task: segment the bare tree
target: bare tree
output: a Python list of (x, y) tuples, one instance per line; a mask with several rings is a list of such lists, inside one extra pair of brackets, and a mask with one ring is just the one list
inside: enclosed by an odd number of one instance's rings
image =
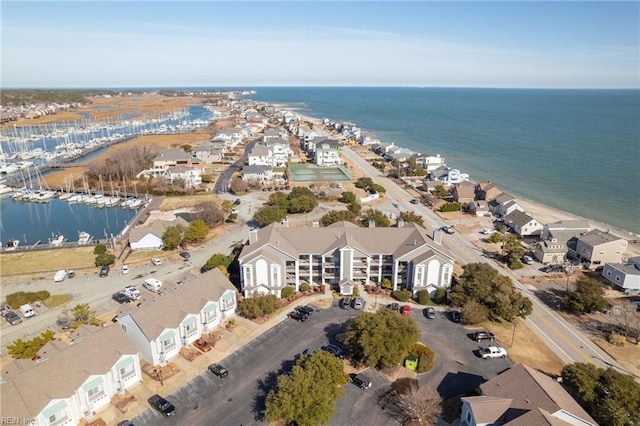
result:
[(625, 300), (616, 304), (611, 311), (613, 317), (616, 325), (618, 327), (622, 330), (625, 338), (630, 339), (636, 343), (640, 342), (640, 312), (633, 302)]
[(225, 213), (215, 202), (211, 201), (206, 201), (204, 202), (198, 203), (195, 207), (194, 219), (200, 219), (204, 221), (210, 228), (218, 224), (223, 222), (225, 218)]
[(441, 415), (442, 409), (442, 399), (433, 388), (420, 388), (417, 379), (397, 379), (391, 386), (393, 388), (380, 397), (378, 403), (391, 417), (404, 424), (408, 424), (416, 422), (422, 425), (435, 425), (435, 416)]

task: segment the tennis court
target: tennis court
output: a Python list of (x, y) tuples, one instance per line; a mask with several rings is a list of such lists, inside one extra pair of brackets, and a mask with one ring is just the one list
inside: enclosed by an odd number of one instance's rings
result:
[(347, 170), (343, 166), (331, 167), (320, 167), (308, 164), (297, 164), (289, 164), (289, 175), (292, 182), (321, 182), (325, 181), (329, 182), (346, 181), (351, 181), (351, 176)]

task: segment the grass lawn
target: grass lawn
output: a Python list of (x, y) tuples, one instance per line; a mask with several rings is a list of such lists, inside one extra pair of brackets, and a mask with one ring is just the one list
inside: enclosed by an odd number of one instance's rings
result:
[(95, 260), (94, 247), (86, 247), (50, 250), (44, 251), (29, 251), (10, 253), (4, 253), (0, 255), (0, 264), (2, 265), (0, 276), (5, 277), (9, 276), (30, 275), (38, 276), (43, 274), (53, 279), (54, 272), (62, 269), (73, 270), (77, 270), (85, 268), (95, 268), (94, 264)]
[(191, 208), (200, 202), (211, 201), (215, 202), (219, 205), (221, 205), (222, 201), (210, 193), (205, 193), (203, 194), (198, 194), (190, 196), (165, 196), (159, 208), (162, 211), (170, 211), (175, 209), (186, 208)]
[(43, 304), (49, 308), (53, 308), (57, 307), (66, 303), (71, 299), (70, 295), (66, 294), (54, 294), (49, 297), (42, 302)]

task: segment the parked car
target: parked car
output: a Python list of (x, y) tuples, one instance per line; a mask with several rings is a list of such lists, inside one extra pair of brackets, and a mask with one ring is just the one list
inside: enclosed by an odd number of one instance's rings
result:
[(413, 204), (418, 204), (419, 202), (418, 200), (414, 198), (414, 200), (413, 198), (410, 202)]
[(486, 331), (480, 330), (482, 331), (477, 331), (473, 333), (473, 339), (477, 342), (479, 342), (485, 340), (493, 341), (495, 336), (491, 333)]
[(166, 417), (175, 415), (176, 409), (174, 405), (169, 402), (164, 398), (157, 394), (153, 394), (148, 400), (149, 404), (155, 409), (162, 413)]
[(21, 323), (22, 322), (22, 318), (13, 311), (10, 310), (6, 312), (4, 316), (7, 322), (12, 325), (16, 325)]
[(555, 273), (564, 272), (564, 266), (560, 264), (550, 264), (552, 265), (547, 265), (540, 269), (540, 271), (547, 273)]
[(351, 297), (347, 296), (348, 297), (343, 297), (340, 301), (340, 307), (343, 309), (348, 309), (351, 307), (352, 299)]
[(496, 346), (491, 346), (484, 348), (479, 348), (479, 354), (482, 359), (499, 358), (504, 358), (507, 356), (507, 352), (504, 348)]
[(400, 314), (404, 316), (410, 316), (411, 314), (411, 306), (409, 305), (404, 305), (400, 307)]
[(99, 275), (100, 277), (104, 277), (108, 276), (109, 272), (110, 269), (108, 265), (103, 265), (100, 270)]
[(489, 228), (484, 228), (479, 232), (485, 235), (491, 235), (497, 232), (495, 229)]
[(329, 345), (322, 346), (321, 349), (326, 352), (330, 353), (339, 359), (344, 359), (345, 355), (344, 351), (339, 347), (333, 344), (327, 344)]
[(534, 259), (531, 257), (527, 255), (524, 255), (522, 259), (525, 264), (530, 265), (534, 264)]
[(452, 322), (457, 323), (461, 323), (462, 321), (461, 316), (459, 311), (451, 311), (450, 314), (450, 318)]
[(399, 304), (394, 302), (388, 305), (387, 304), (387, 308), (397, 312), (400, 310), (400, 306)]
[(63, 330), (68, 330), (71, 326), (71, 321), (67, 319), (62, 319), (64, 318), (56, 320), (56, 325), (60, 327)]
[(363, 298), (361, 297), (356, 297), (353, 303), (353, 308), (357, 310), (361, 310), (364, 308), (365, 302)]
[(129, 303), (133, 300), (130, 297), (125, 294), (121, 292), (118, 292), (114, 294), (113, 293), (112, 298), (113, 300), (120, 304)]
[(67, 278), (71, 278), (70, 279), (75, 277), (75, 271), (73, 270), (69, 270), (67, 274)]
[(181, 257), (185, 260), (187, 260), (191, 257), (189, 252), (183, 251), (184, 252), (180, 252), (179, 255)]
[(223, 365), (219, 364), (212, 364), (208, 366), (208, 370), (217, 376), (222, 378), (228, 376), (229, 372), (228, 371)]
[(241, 200), (239, 198), (235, 200), (234, 199), (233, 204), (235, 206), (237, 206), (241, 204)]
[(308, 319), (308, 315), (296, 310), (293, 311), (287, 314), (288, 317), (297, 321), (302, 322), (306, 321)]
[(122, 268), (122, 274), (127, 274), (129, 273), (129, 269), (128, 265), (123, 265)]
[(119, 426), (135, 426), (134, 423), (129, 420), (123, 420), (116, 425)]
[(207, 352), (211, 350), (212, 346), (204, 339), (200, 338), (195, 341), (194, 342), (194, 346), (203, 352)]
[(349, 381), (362, 389), (366, 389), (371, 387), (372, 385), (371, 381), (365, 376), (361, 374), (349, 374)]
[(449, 225), (451, 226), (446, 226), (442, 227), (442, 229), (445, 233), (449, 234), (453, 234), (455, 233), (455, 229), (453, 225)]
[(299, 306), (295, 308), (298, 311), (308, 316), (312, 315), (314, 313), (314, 309), (307, 305), (303, 306)]
[(151, 261), (152, 264), (156, 266), (162, 265), (161, 264), (161, 260), (158, 258), (152, 258)]
[(436, 315), (436, 312), (434, 308), (433, 307), (429, 307), (424, 310), (425, 317), (428, 319), (435, 319)]

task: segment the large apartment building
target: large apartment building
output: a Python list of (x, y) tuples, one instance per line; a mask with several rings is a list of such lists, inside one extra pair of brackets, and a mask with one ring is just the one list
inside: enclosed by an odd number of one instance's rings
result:
[(339, 222), (327, 227), (291, 227), (281, 224), (272, 224), (259, 230), (250, 231), (249, 244), (244, 247), (239, 258), (241, 277), (241, 290), (246, 298), (256, 294), (274, 294), (280, 297), (281, 290), (286, 286), (293, 286), (297, 291), (302, 282), (331, 285), (336, 291), (346, 284), (380, 284), (386, 277), (390, 280), (394, 289), (409, 289), (415, 294), (425, 288), (432, 294), (439, 287), (449, 288), (451, 282), (454, 260), (449, 250), (442, 244), (440, 232), (435, 232), (432, 237), (425, 229), (412, 223), (396, 228), (359, 227), (349, 222)]

